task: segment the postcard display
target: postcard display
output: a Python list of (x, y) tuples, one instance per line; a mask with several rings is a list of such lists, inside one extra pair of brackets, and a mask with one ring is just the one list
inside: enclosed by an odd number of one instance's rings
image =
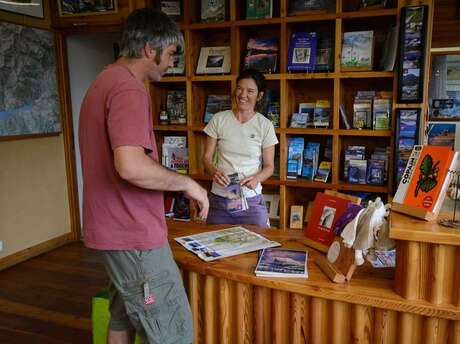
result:
[[(249, 67), (261, 70), (267, 79), (266, 97), (258, 105), (257, 110), (271, 120), (280, 143), (275, 148), (275, 174), (263, 184), (263, 194), (267, 203), (271, 227), (287, 230), (293, 225), (299, 231), (305, 230), (307, 223), (305, 214), (317, 191), (333, 190), (367, 194), (359, 196), (368, 200), (379, 196), (386, 200), (394, 191), (394, 130), (397, 119), (396, 109), (400, 108), (397, 98), (398, 59), (393, 63), (393, 56), (382, 57), (385, 50), (398, 51), (398, 35), (394, 29), (398, 24), (403, 1), (389, 2), (382, 17), (379, 10), (359, 6), (359, 2), (340, 1), (332, 6), (330, 1), (259, 1), (199, 0), (176, 2), (159, 2), (172, 18), (177, 18), (186, 43), (184, 59), (176, 61), (174, 69), (159, 82), (149, 84), (149, 91), (152, 98), (152, 115), (156, 138), (160, 146), (166, 136), (187, 136), (188, 174), (209, 190), (212, 182), (206, 173), (201, 159), (208, 136), (202, 131), (215, 113), (235, 107), (232, 95), (237, 85), (236, 78), (243, 69)], [(183, 91), (185, 121), (160, 122), (160, 113), (171, 108), (167, 103), (168, 95), (181, 94), (176, 91)], [(403, 130), (400, 136), (405, 144), (413, 143)], [(408, 22), (412, 22), (412, 7), (405, 11)], [(359, 117), (366, 112), (366, 122), (359, 122)], [(408, 29), (419, 30), (419, 24)], [(351, 163), (344, 158), (350, 156)], [(342, 61), (343, 51), (347, 54)], [(422, 24), (422, 38), (425, 31)]]
[(423, 98), (424, 72), (425, 51), (427, 22), (428, 6), (411, 6), (403, 8), (401, 13), (400, 46), (400, 61), (398, 91), (398, 102), (403, 103), (421, 103)]

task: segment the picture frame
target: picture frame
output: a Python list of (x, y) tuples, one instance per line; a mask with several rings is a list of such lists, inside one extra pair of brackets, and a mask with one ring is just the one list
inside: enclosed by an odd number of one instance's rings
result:
[[(43, 0), (29, 0), (26, 6), (23, 1), (9, 0), (6, 3), (0, 2), (0, 10), (8, 12), (27, 16), (42, 19), (44, 19), (44, 13)], [(15, 4), (17, 1), (18, 5)]]
[(58, 0), (58, 12), (60, 17), (65, 17), (84, 16), (95, 15), (114, 14), (118, 12), (118, 0), (98, 0), (93, 4), (87, 3), (83, 3), (77, 0)]
[(263, 195), (267, 210), (269, 219), (279, 219), (279, 208), (280, 196), (277, 194), (265, 194)]
[(400, 28), (399, 47), (400, 65), (398, 79), (398, 91), (397, 97), (398, 103), (421, 103), (423, 99), (424, 69), (426, 49), (426, 36), (428, 12), (428, 6), (421, 6), (413, 6), (403, 7), (401, 11)]
[(231, 65), (231, 50), (230, 46), (220, 46), (216, 47), (201, 47), (200, 53), (196, 70), (196, 74), (226, 74), (230, 73)]
[(157, 8), (166, 14), (172, 19), (176, 21), (183, 21), (183, 13), (184, 15), (183, 6), (183, 0), (162, 0), (158, 2), (158, 4)]
[(401, 176), (404, 171), (413, 146), (419, 144), (421, 113), (421, 108), (404, 108), (402, 109), (396, 109), (395, 113), (396, 117), (395, 139), (394, 144), (394, 153), (393, 176), (393, 190), (396, 191), (398, 187)]

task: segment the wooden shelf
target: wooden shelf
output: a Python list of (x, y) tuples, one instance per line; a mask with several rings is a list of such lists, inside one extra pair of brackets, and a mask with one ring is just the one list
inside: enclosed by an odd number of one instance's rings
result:
[(389, 191), (388, 187), (386, 186), (373, 185), (363, 184), (352, 184), (344, 182), (342, 182), (337, 185), (337, 189), (341, 190), (366, 192), (379, 193), (388, 193)]
[(338, 74), (333, 72), (329, 73), (318, 73), (314, 72), (310, 73), (298, 73), (290, 72), (285, 75), (285, 79), (289, 80), (293, 80), (314, 79), (330, 79), (334, 78), (338, 76)]
[(334, 20), (338, 17), (336, 13), (319, 13), (317, 14), (314, 13), (307, 15), (289, 16), (285, 18), (283, 18), (286, 23), (311, 22), (314, 21), (323, 21)]
[(262, 19), (257, 19), (239, 20), (234, 22), (235, 27), (236, 26), (253, 26), (258, 25), (256, 26), (262, 25), (260, 26), (266, 25), (279, 24), (282, 22), (281, 18), (260, 18)]
[(385, 16), (397, 16), (398, 12), (398, 8), (389, 8), (387, 9), (383, 8), (381, 9), (363, 10), (357, 11), (345, 12), (341, 12), (338, 16), (343, 19), (347, 19), (364, 18), (376, 17)]
[(166, 76), (162, 77), (162, 78), (159, 82), (159, 83), (163, 83), (180, 82), (186, 82), (188, 78), (182, 75), (180, 76)]
[(288, 128), (284, 129), (285, 134), (300, 135), (332, 135), (335, 133), (334, 130), (330, 129), (302, 128)]
[(217, 75), (196, 75), (192, 76), (191, 80), (194, 81), (231, 81), (235, 79), (235, 76), (231, 75), (221, 75), (215, 74)]
[(437, 223), (438, 219), (452, 218), (452, 214), (442, 213), (439, 215), (437, 220), (431, 221), (425, 221), (395, 212), (391, 212), (391, 222), (390, 237), (393, 239), (409, 241), (413, 241), (460, 246), (460, 230), (442, 226)]
[(192, 30), (205, 30), (215, 28), (228, 28), (230, 27), (232, 23), (230, 21), (226, 21), (224, 22), (219, 22), (199, 23), (194, 23), (189, 25), (189, 28)]
[(347, 136), (355, 136), (374, 137), (391, 137), (393, 134), (391, 130), (368, 130), (348, 129), (341, 129), (336, 131), (338, 135)]
[(182, 131), (186, 132), (188, 130), (187, 126), (183, 125), (154, 125), (154, 130), (159, 131)]
[(338, 77), (343, 79), (350, 78), (393, 78), (396, 74), (392, 71), (364, 71), (362, 72), (358, 71), (354, 72), (350, 72), (344, 71), (345, 72), (338, 73)]
[(336, 189), (337, 185), (335, 184), (318, 182), (306, 180), (306, 179), (299, 178), (297, 179), (287, 179), (284, 184), (288, 187), (308, 188), (317, 189)]

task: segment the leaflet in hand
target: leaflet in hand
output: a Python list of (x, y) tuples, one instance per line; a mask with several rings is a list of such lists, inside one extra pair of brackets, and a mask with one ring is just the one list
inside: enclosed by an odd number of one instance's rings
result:
[(229, 185), (224, 188), (225, 195), (226, 201), (226, 208), (230, 213), (234, 213), (246, 210), (248, 209), (248, 204), (243, 192), (238, 174), (237, 172), (232, 174), (228, 175), (230, 181)]

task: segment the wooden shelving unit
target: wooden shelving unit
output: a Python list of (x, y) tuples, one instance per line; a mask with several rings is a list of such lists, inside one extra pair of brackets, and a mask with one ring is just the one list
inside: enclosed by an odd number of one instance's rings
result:
[[(231, 94), (236, 86), (236, 77), (242, 68), (247, 40), (253, 37), (260, 38), (279, 37), (278, 73), (266, 74), (269, 89), (278, 90), (280, 95), (280, 128), (275, 128), (280, 144), (280, 176), (264, 183), (264, 193), (280, 193), (280, 218), (278, 226), (281, 230), (288, 230), (290, 205), (301, 204), (306, 209), (309, 201), (313, 200), (316, 192), (326, 188), (345, 192), (371, 192), (388, 199), (392, 194), (392, 183), (394, 135), (392, 130), (383, 131), (371, 130), (346, 130), (340, 117), (339, 104), (343, 103), (351, 123), (354, 94), (359, 90), (389, 91), (393, 93), (393, 111), (391, 121), (391, 129), (395, 124), (395, 108), (407, 106), (396, 102), (397, 72), (379, 71), (377, 67), (381, 56), (386, 32), (390, 25), (398, 22), (401, 7), (415, 3), (403, 0), (390, 1), (389, 8), (381, 9), (359, 10), (359, 1), (336, 0), (336, 8), (325, 13), (300, 16), (287, 16), (288, 0), (273, 0), (273, 18), (252, 20), (245, 20), (246, 0), (227, 1), (227, 21), (219, 23), (199, 23), (200, 0), (184, 0), (184, 21), (179, 23), (186, 42), (186, 75), (165, 77), (161, 82), (150, 85), (153, 107), (153, 122), (161, 137), (175, 132), (188, 137), (190, 175), (210, 189), (211, 178), (206, 177), (201, 161), (205, 140), (203, 117), (207, 94)], [(334, 39), (334, 70), (327, 73), (291, 73), (287, 71), (289, 42), (291, 33), (298, 31), (329, 31)], [(288, 138), (301, 135), (308, 140), (321, 142), (322, 156), (327, 138), (332, 139), (332, 170), (328, 183), (310, 182), (302, 179), (290, 180), (286, 178), (286, 167)], [(350, 184), (343, 179), (343, 156), (346, 145), (366, 145), (368, 158), (375, 147), (391, 147), (390, 160), (388, 170), (389, 176), (387, 184), (381, 186)], [(359, 72), (341, 71), (340, 60), (343, 31), (375, 30), (374, 71)], [(331, 104), (331, 123), (328, 129), (299, 129), (289, 128), (290, 115), (296, 110), (300, 102), (310, 102), (327, 98)], [(224, 46), (231, 46), (232, 61), (231, 73), (227, 75), (194, 75), (201, 46)], [(187, 126), (158, 126), (158, 117), (166, 102), (166, 92), (171, 89), (186, 89), (187, 103)]]

